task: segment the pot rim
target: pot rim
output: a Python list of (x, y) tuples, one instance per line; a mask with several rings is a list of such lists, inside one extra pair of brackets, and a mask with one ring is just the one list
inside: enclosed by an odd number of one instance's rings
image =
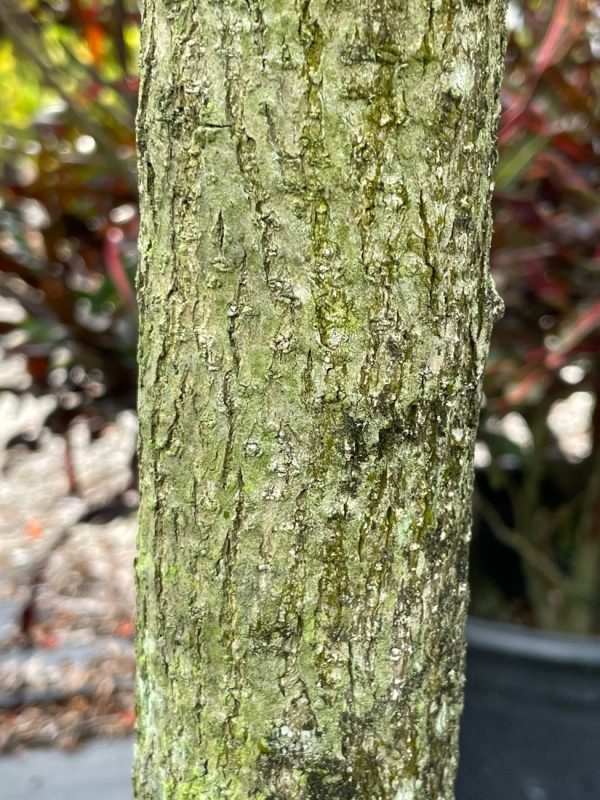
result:
[(502, 622), (498, 622), (476, 617), (469, 617), (466, 629), (466, 636), (469, 650), (510, 656), (528, 660), (544, 661), (549, 663), (568, 664), (600, 668), (600, 637), (559, 633)]

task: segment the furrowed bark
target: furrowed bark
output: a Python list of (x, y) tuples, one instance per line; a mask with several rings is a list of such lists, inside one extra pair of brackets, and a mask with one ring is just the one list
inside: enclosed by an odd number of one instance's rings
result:
[(480, 385), (493, 319), (500, 306), (489, 273), (490, 197), (503, 49), (503, 0), (145, 0), (138, 140), (142, 206), (140, 289), (140, 384), (141, 500), (138, 562), (138, 737), (135, 784), (137, 800), (445, 800), (452, 797), (462, 693), (473, 445), (480, 403)]

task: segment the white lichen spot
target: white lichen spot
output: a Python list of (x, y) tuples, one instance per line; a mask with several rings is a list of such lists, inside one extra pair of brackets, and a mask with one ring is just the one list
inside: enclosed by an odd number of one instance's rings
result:
[(465, 438), (465, 433), (464, 429), (458, 428), (454, 427), (456, 428), (452, 428), (451, 432), (453, 440), (457, 443), (462, 443)]
[(444, 360), (441, 354), (436, 352), (431, 355), (427, 363), (428, 369), (435, 375), (439, 374), (444, 362)]
[(260, 447), (257, 442), (249, 441), (244, 446), (244, 452), (247, 457), (251, 457), (256, 456), (260, 453)]
[(398, 522), (396, 528), (396, 535), (397, 541), (399, 545), (403, 545), (406, 541), (408, 537), (411, 527), (411, 521), (409, 517), (402, 517)]
[(448, 722), (448, 711), (446, 702), (442, 700), (441, 706), (435, 720), (435, 730), (437, 735), (441, 736), (446, 730)]
[(280, 352), (285, 352), (289, 349), (291, 341), (291, 337), (287, 335), (280, 334), (276, 339), (273, 345), (273, 349)]
[(343, 334), (339, 331), (335, 329), (332, 329), (328, 336), (328, 340), (327, 344), (331, 347), (335, 347), (339, 345), (343, 340), (345, 338)]
[(469, 94), (474, 85), (474, 78), (471, 66), (466, 62), (458, 62), (449, 77), (449, 88), (452, 95), (459, 99)]
[(400, 649), (396, 647), (392, 647), (390, 650), (390, 660), (394, 662), (396, 662), (400, 660), (402, 654)]
[(403, 782), (397, 791), (394, 800), (413, 800), (415, 795), (416, 787), (414, 779), (409, 781)]

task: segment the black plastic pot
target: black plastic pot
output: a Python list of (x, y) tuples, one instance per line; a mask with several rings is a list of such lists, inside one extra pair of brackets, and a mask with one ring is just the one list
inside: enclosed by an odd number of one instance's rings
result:
[(560, 635), (480, 620), (470, 620), (467, 630), (468, 647), (466, 692), (461, 734), (461, 755), (456, 794), (457, 800), (600, 800), (600, 639)]

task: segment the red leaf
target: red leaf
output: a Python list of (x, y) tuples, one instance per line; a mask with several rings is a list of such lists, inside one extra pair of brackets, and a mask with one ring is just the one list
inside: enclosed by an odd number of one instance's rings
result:
[(505, 142), (515, 130), (519, 121), (525, 110), (530, 103), (540, 78), (547, 68), (561, 60), (568, 51), (580, 33), (580, 24), (574, 24), (576, 0), (556, 0), (551, 18), (544, 37), (533, 63), (527, 84), (519, 100), (511, 105), (503, 116), (499, 138), (499, 142)]
[(550, 369), (555, 369), (560, 367), (565, 361), (565, 356), (569, 353), (590, 333), (600, 326), (600, 299), (579, 314), (574, 323), (567, 326), (559, 336), (557, 344), (545, 359), (546, 366)]
[(125, 305), (135, 309), (135, 296), (129, 280), (121, 260), (120, 249), (120, 244), (123, 238), (123, 233), (118, 227), (110, 226), (106, 233), (103, 250), (105, 265), (113, 283), (118, 293)]
[(551, 19), (533, 65), (533, 71), (535, 75), (539, 76), (552, 64), (556, 63), (568, 52), (574, 40), (579, 35), (579, 25), (573, 24), (575, 15), (576, 0), (556, 0)]

